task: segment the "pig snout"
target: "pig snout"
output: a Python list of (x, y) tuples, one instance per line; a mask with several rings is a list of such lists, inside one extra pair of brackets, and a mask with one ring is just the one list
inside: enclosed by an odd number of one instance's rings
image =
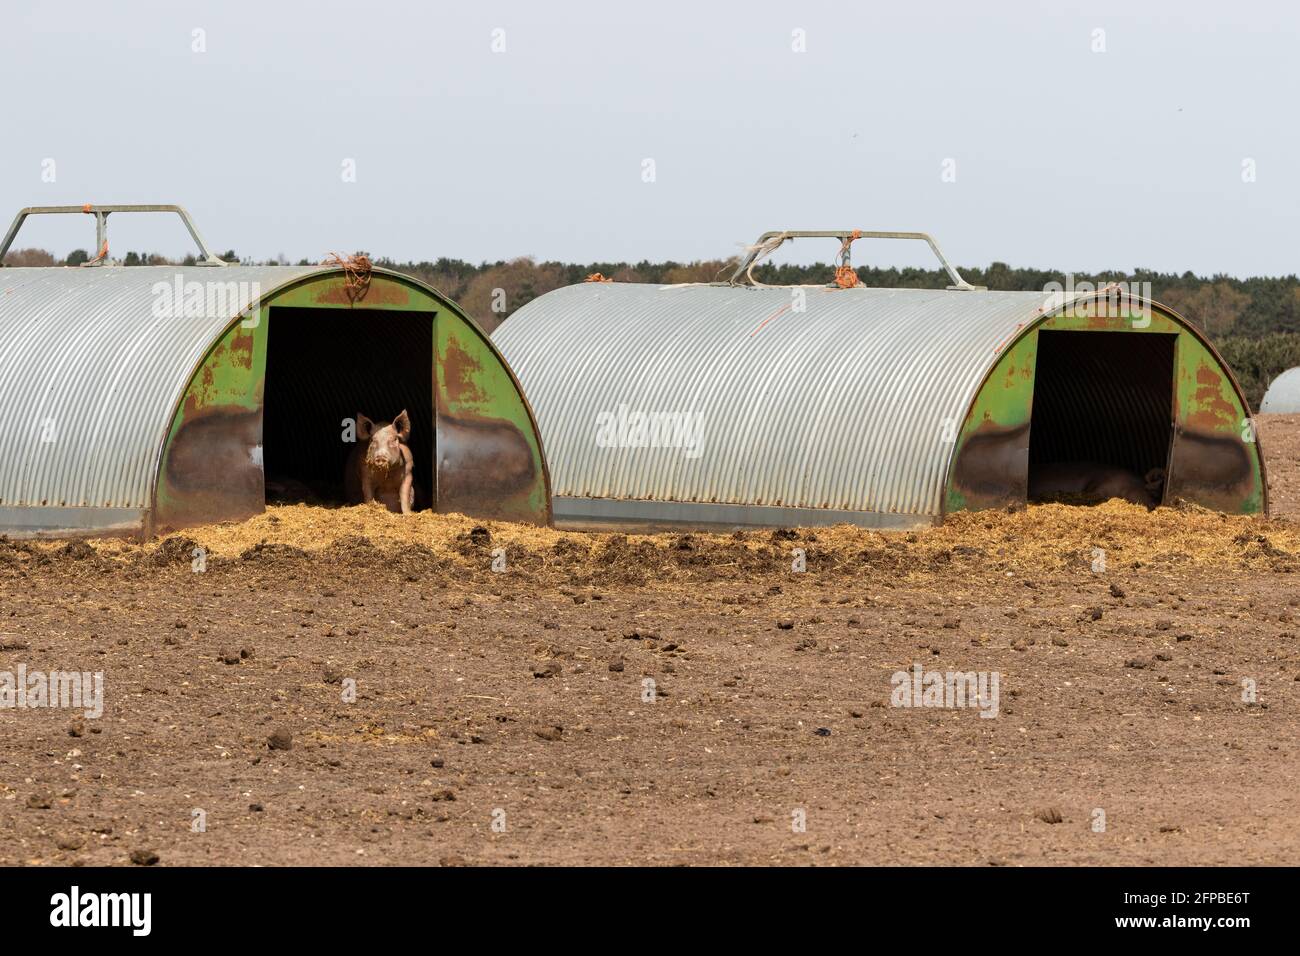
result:
[(387, 468), (394, 460), (390, 454), (386, 445), (380, 444), (376, 438), (372, 440), (368, 447), (366, 457), (367, 463), (373, 465), (383, 468)]

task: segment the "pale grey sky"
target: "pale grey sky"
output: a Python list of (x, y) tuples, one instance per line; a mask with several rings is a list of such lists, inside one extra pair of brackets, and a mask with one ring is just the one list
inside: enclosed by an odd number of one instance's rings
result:
[[(918, 229), (934, 232), (953, 261), (1083, 270), (1138, 267), (1242, 275), (1296, 273), (1300, 215), (1300, 131), (1293, 106), (1300, 89), (1300, 11), (1283, 2), (719, 2), (387, 2), (5, 2), (0, 18), (0, 67), (6, 103), (0, 166), (0, 218), (27, 204), (176, 201), (188, 207), (212, 245), (255, 257), (312, 257), (360, 248), (399, 259), (536, 257), (571, 261), (723, 258), (768, 228)], [(178, 224), (117, 219), (110, 230), (115, 255), (135, 247), (180, 254), (189, 243)], [(94, 244), (91, 221), (70, 217), (28, 227), (17, 243), (65, 252)], [(856, 263), (921, 264), (925, 252), (858, 245)], [(834, 247), (805, 245), (789, 258), (826, 261)], [(344, 161), (355, 161), (356, 182), (344, 182)], [(646, 159), (654, 160), (654, 182), (643, 181)]]

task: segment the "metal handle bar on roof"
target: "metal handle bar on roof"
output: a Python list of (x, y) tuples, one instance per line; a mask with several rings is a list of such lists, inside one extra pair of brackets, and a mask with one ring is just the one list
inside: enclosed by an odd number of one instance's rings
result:
[(976, 291), (980, 288), (966, 282), (944, 256), (933, 237), (923, 232), (868, 231), (864, 230), (788, 230), (765, 232), (750, 249), (748, 256), (743, 260), (728, 281), (734, 285), (743, 274), (752, 284), (756, 283), (752, 275), (752, 270), (760, 260), (773, 252), (786, 241), (798, 238), (838, 238), (844, 245), (843, 264), (849, 265), (848, 245), (859, 238), (925, 240), (954, 283), (948, 289)]
[(82, 266), (102, 266), (107, 244), (107, 219), (110, 214), (120, 212), (174, 213), (178, 214), (203, 256), (194, 264), (202, 266), (226, 266), (225, 262), (212, 253), (202, 238), (187, 211), (179, 205), (153, 205), (147, 204), (101, 205), (86, 204), (79, 206), (37, 206), (24, 208), (19, 211), (0, 245), (0, 265), (27, 216), (39, 214), (81, 214), (94, 215), (96, 219), (96, 257)]

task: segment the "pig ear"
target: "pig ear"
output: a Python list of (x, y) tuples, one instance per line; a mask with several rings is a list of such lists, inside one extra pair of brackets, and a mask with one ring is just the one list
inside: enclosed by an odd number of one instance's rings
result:
[(363, 414), (358, 413), (356, 417), (356, 436), (358, 440), (368, 440), (372, 437), (374, 430), (374, 423)]
[(405, 442), (409, 440), (411, 427), (408, 412), (404, 409), (394, 420), (392, 425), (401, 441)]

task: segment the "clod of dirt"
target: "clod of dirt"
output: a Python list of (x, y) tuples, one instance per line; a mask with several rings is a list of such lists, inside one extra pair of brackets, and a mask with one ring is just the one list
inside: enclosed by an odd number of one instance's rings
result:
[(819, 727), (814, 732), (815, 735), (821, 737), (828, 737), (832, 735), (832, 731), (828, 728), (824, 727)]
[(562, 673), (562, 667), (557, 661), (550, 661), (545, 664), (534, 669), (532, 674), (536, 678), (550, 678), (558, 675)]
[(292, 733), (288, 729), (280, 728), (271, 733), (267, 739), (268, 748), (272, 750), (282, 750), (287, 751), (292, 749), (293, 743)]
[(1156, 630), (1164, 631), (1172, 628), (1174, 622), (1168, 618), (1160, 618), (1155, 621), (1154, 626)]
[(156, 864), (160, 861), (160, 856), (158, 852), (151, 849), (140, 848), (131, 851), (130, 856), (130, 861), (134, 864), (144, 866), (151, 866)]
[(1126, 661), (1124, 667), (1134, 669), (1145, 669), (1149, 667), (1152, 661), (1149, 658), (1139, 657), (1137, 658), (1132, 658)]
[(776, 628), (784, 630), (791, 630), (794, 626), (794, 622), (791, 620), (781, 620), (776, 623)]
[(551, 725), (534, 728), (534, 732), (539, 738), (549, 741), (558, 741), (562, 739), (563, 727), (556, 725)]
[(1070, 646), (1068, 640), (1064, 637), (1058, 634), (1053, 636), (1051, 639), (1051, 643), (1055, 646), (1062, 647)]
[(77, 850), (83, 847), (85, 842), (83, 837), (77, 834), (69, 833), (57, 834), (55, 840), (55, 844), (60, 850), (73, 851)]
[(83, 560), (98, 557), (98, 553), (94, 548), (84, 541), (68, 541), (59, 551), (60, 555), (76, 560)]
[(1189, 633), (1184, 633), (1176, 636), (1176, 642), (1183, 642), (1190, 641), (1193, 639), (1193, 635)]
[(309, 558), (309, 552), (299, 547), (278, 543), (260, 542), (240, 553), (240, 560), (246, 562), (274, 562), (278, 560), (299, 560)]
[(25, 542), (12, 540), (6, 535), (0, 535), (0, 558), (10, 562), (17, 562), (17, 555), (29, 555), (33, 553), (33, 547)]
[(225, 649), (220, 649), (217, 655), (217, 659), (228, 665), (236, 665), (240, 663), (241, 658), (237, 653), (231, 652)]
[(85, 732), (85, 723), (80, 721), (75, 721), (68, 727), (68, 732), (69, 736), (76, 738), (82, 737)]
[(31, 809), (51, 809), (51, 800), (48, 796), (37, 794), (31, 794), (27, 801), (27, 807)]
[(199, 545), (190, 537), (173, 535), (163, 539), (147, 558), (147, 563), (157, 566), (179, 563), (187, 563), (192, 560), (194, 549)]
[(1085, 621), (1096, 621), (1101, 620), (1104, 614), (1104, 609), (1099, 606), (1095, 606), (1083, 611), (1080, 615), (1080, 620)]
[(608, 668), (610, 672), (624, 672), (625, 664), (623, 657), (618, 657), (610, 661)]
[(251, 812), (264, 812), (264, 806), (260, 803), (253, 802), (249, 804), (248, 810)]
[(432, 792), (430, 796), (431, 800), (437, 802), (454, 802), (456, 798), (455, 792), (449, 788), (441, 788)]
[(445, 763), (444, 759), (439, 757), (433, 757), (430, 762), (432, 767), (437, 768), (443, 768)]
[(1039, 809), (1035, 814), (1035, 819), (1045, 823), (1055, 825), (1063, 822), (1063, 817), (1059, 809), (1052, 807)]
[(1127, 595), (1126, 591), (1116, 583), (1111, 583), (1109, 589), (1111, 596), (1117, 599), (1124, 599)]

